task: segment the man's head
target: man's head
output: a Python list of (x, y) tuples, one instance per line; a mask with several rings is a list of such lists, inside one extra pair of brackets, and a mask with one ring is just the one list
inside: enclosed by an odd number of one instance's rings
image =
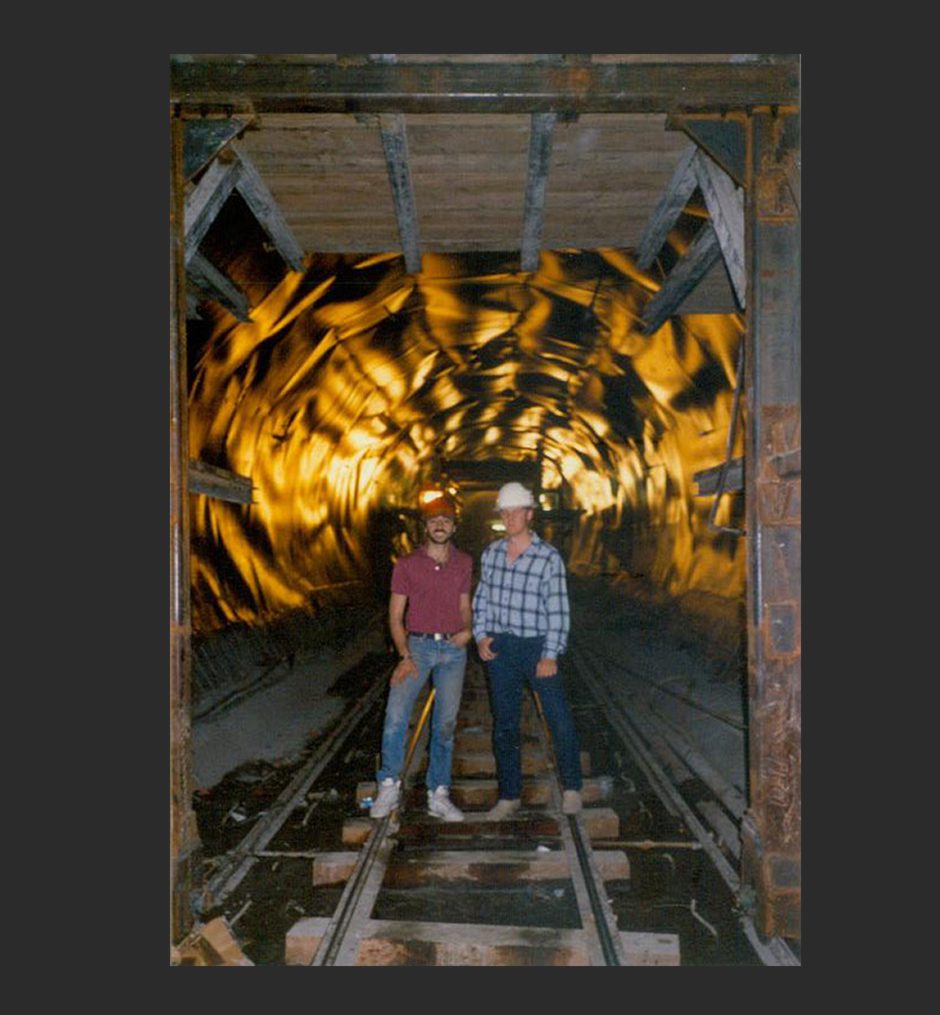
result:
[(445, 542), (452, 537), (456, 526), (456, 504), (448, 494), (444, 493), (422, 504), (421, 511), (429, 539), (439, 543)]
[(496, 504), (508, 536), (518, 535), (526, 529), (534, 514), (535, 502), (531, 491), (518, 482), (509, 482), (501, 487), (497, 496)]

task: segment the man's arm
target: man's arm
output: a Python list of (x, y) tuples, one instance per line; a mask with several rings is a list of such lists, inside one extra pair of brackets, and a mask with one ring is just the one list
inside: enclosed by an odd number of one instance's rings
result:
[(417, 667), (410, 654), (408, 646), (407, 633), (404, 626), (404, 614), (407, 601), (407, 595), (392, 592), (390, 597), (389, 610), (389, 622), (392, 639), (401, 658), (391, 676), (390, 681), (392, 685), (398, 684), (407, 677), (417, 673)]
[(542, 594), (548, 627), (541, 659), (537, 665), (536, 675), (542, 677), (555, 675), (557, 671), (557, 658), (565, 652), (570, 625), (570, 612), (564, 563), (559, 554), (553, 554), (546, 570), (542, 585)]
[(472, 610), (470, 596), (469, 592), (459, 594), (459, 608), (462, 625), (462, 629), (450, 637), (451, 643), (457, 647), (462, 648), (468, 644), (472, 636)]
[(486, 556), (486, 550), (481, 561), (481, 575), (472, 600), (472, 626), (473, 636), (477, 644), (479, 654), (482, 660), (491, 661), (496, 655), (491, 649), (492, 638), (487, 636), (488, 616), (488, 572)]

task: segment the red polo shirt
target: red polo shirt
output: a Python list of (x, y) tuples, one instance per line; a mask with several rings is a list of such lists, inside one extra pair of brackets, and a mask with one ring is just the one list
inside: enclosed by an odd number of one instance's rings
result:
[(469, 594), (471, 587), (472, 559), (469, 554), (451, 545), (449, 559), (439, 570), (424, 546), (401, 558), (394, 565), (391, 583), (391, 592), (407, 596), (405, 627), (409, 632), (454, 634), (465, 626), (458, 607), (460, 594)]

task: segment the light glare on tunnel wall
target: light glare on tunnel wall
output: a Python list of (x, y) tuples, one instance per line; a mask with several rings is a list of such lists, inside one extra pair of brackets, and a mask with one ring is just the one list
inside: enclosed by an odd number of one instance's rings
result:
[[(741, 546), (708, 530), (708, 499), (696, 497), (692, 474), (723, 462), (742, 323), (731, 315), (686, 316), (667, 323), (652, 336), (643, 335), (638, 316), (655, 285), (639, 284), (628, 253), (565, 251), (546, 256), (543, 269), (523, 282), (510, 270), (461, 272), (459, 258), (449, 258), (446, 272), (409, 277), (397, 257), (312, 256), (305, 272), (291, 273), (253, 310), (251, 324), (221, 314), (195, 365), (190, 395), (190, 455), (252, 477), (256, 503), (236, 506), (194, 495), (192, 518), (193, 626), (197, 632), (237, 620), (252, 622), (294, 607), (324, 601), (320, 591), (370, 573), (368, 526), (377, 509), (417, 504), (420, 488), (433, 482), (440, 459), (540, 463), (539, 486), (578, 512), (565, 549), (571, 570), (640, 570), (673, 593), (691, 587), (733, 596), (744, 587)], [(725, 497), (721, 516), (729, 519), (741, 502)], [(739, 422), (733, 455), (741, 455), (746, 427)], [(633, 526), (620, 538), (619, 525)]]

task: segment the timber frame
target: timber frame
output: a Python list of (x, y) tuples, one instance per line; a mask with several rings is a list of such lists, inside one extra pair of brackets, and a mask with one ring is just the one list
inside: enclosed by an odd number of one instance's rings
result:
[[(192, 289), (217, 300), (243, 321), (251, 316), (247, 297), (200, 253), (198, 245), (228, 196), (237, 189), (288, 266), (299, 268), (303, 254), (266, 187), (237, 143), (240, 132), (259, 112), (374, 114), (384, 152), (406, 270), (420, 271), (421, 246), (410, 173), (405, 114), (528, 113), (531, 126), (520, 255), (523, 271), (535, 270), (540, 250), (545, 187), (551, 167), (553, 129), (559, 120), (589, 113), (661, 113), (691, 140), (636, 250), (639, 267), (650, 265), (697, 187), (705, 199), (709, 218), (644, 311), (644, 329), (649, 334), (670, 318), (714, 263), (724, 261), (737, 309), (745, 316), (747, 430), (743, 468), (746, 503), (749, 718), (749, 801), (743, 827), (741, 902), (762, 935), (800, 938), (801, 866), (801, 660), (800, 605), (801, 517), (799, 57), (785, 56), (724, 63), (594, 63), (586, 56), (548, 56), (534, 63), (403, 63), (376, 54), (347, 55), (331, 64), (297, 56), (260, 57), (224, 55), (173, 56), (169, 102), (171, 162), (170, 297), (170, 528), (171, 884), (173, 941), (181, 940), (194, 922), (189, 903), (200, 846), (191, 807), (190, 738), (189, 492), (197, 490), (243, 502), (250, 497), (250, 478), (214, 475), (187, 460), (186, 318), (196, 310)], [(183, 188), (201, 172), (200, 179), (186, 199)]]

